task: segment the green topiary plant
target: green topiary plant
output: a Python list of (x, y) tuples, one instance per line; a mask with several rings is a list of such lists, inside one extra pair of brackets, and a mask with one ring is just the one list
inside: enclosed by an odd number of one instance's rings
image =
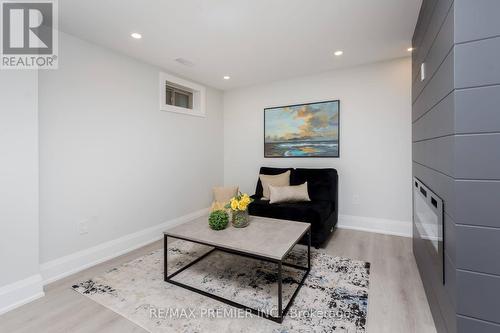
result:
[(209, 221), (209, 226), (214, 230), (220, 230), (224, 229), (228, 225), (229, 219), (228, 213), (226, 211), (222, 210), (216, 210), (210, 213), (208, 223)]

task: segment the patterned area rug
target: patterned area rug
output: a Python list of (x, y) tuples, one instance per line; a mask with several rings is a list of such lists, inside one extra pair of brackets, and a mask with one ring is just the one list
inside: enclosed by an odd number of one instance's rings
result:
[[(342, 258), (333, 257), (312, 249), (311, 254), (311, 270), (282, 324), (279, 324), (163, 281), (163, 250), (158, 250), (108, 271), (101, 276), (74, 285), (73, 289), (129, 319), (150, 332), (341, 332), (358, 333), (365, 332), (368, 299), (369, 263)], [(256, 260), (215, 251), (202, 260), (174, 277), (178, 281), (274, 315), (277, 307), (277, 280), (276, 265)], [(205, 246), (179, 241), (169, 243), (169, 272), (173, 272), (211, 249)], [(284, 266), (283, 275), (283, 304), (287, 304), (302, 276), (302, 271)], [(288, 257), (287, 261), (305, 266), (306, 247), (297, 245)]]

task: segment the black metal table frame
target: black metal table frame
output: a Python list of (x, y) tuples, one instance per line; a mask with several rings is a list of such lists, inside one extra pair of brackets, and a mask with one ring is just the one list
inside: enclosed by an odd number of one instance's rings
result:
[[(310, 228), (306, 230), (308, 241), (307, 250), (307, 267), (304, 267), (290, 263), (284, 262), (283, 260), (302, 237), (303, 235), (298, 239), (286, 253), (281, 260), (248, 253), (236, 250), (192, 240), (181, 237), (164, 234), (164, 281), (184, 288), (227, 304), (250, 312), (254, 314), (281, 324), (287, 313), (310, 271), (310, 266), (311, 231)], [(273, 316), (268, 313), (261, 311), (222, 297), (210, 293), (171, 279), (175, 276), (198, 262), (209, 255), (216, 250), (241, 256), (278, 264), (278, 317)], [(182, 240), (213, 247), (212, 249), (198, 258), (174, 272), (168, 275), (167, 271), (168, 251), (168, 237)], [(290, 267), (304, 271), (304, 275), (284, 309), (282, 302), (282, 285), (283, 277), (282, 266)]]

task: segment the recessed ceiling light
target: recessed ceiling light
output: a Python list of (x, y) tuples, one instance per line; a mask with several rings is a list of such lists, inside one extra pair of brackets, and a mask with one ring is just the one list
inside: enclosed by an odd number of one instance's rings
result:
[(130, 36), (135, 39), (141, 39), (142, 37), (143, 36), (139, 33), (131, 33), (131, 34)]
[(341, 56), (343, 53), (343, 51), (339, 50), (337, 51), (335, 51), (334, 54), (336, 56)]
[(407, 49), (408, 52), (412, 52), (414, 49), (415, 48), (411, 47)]
[(226, 76), (223, 77), (224, 80), (228, 80), (232, 77), (226, 75)]

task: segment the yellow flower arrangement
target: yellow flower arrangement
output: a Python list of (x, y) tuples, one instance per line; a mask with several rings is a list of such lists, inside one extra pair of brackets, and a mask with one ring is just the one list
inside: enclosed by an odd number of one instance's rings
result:
[(245, 211), (248, 207), (249, 204), (253, 201), (248, 194), (244, 193), (239, 193), (239, 194), (231, 199), (228, 205), (226, 205), (226, 208), (230, 208), (234, 211)]
[(237, 200), (234, 198), (232, 198), (230, 202), (230, 205), (231, 209), (236, 210), (239, 208), (239, 204), (238, 200)]

